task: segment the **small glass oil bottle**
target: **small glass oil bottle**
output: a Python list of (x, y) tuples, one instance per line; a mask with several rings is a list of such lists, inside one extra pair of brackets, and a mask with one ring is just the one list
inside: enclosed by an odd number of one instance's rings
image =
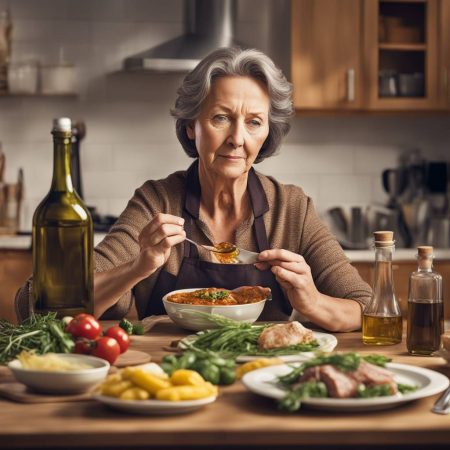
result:
[(409, 284), (408, 307), (407, 340), (407, 348), (409, 353), (417, 355), (429, 355), (440, 348), (440, 343), (441, 335), (444, 331), (444, 311), (442, 297), (442, 276), (432, 270), (433, 254), (433, 247), (427, 246), (418, 246), (418, 270), (410, 275)]
[(395, 248), (392, 231), (374, 231), (375, 255), (375, 275), (373, 289), (372, 299), (363, 312), (362, 323), (362, 331), (363, 343), (369, 345), (391, 345), (400, 343), (402, 339), (402, 318), (400, 308), (395, 296), (392, 269), (392, 256)]

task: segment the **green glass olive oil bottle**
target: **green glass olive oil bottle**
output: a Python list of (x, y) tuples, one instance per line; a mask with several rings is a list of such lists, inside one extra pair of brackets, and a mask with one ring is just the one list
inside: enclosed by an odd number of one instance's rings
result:
[(49, 192), (36, 209), (33, 218), (33, 283), (34, 311), (38, 313), (56, 312), (58, 317), (71, 316), (84, 312), (93, 314), (93, 224), (89, 211), (73, 187), (71, 178), (70, 165), (71, 141), (71, 120), (67, 118), (57, 118), (53, 122), (54, 159), (52, 184)]

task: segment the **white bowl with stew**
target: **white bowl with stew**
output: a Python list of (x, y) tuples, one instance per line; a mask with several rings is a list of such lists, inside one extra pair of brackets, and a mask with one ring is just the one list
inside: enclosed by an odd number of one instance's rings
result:
[(263, 299), (252, 303), (225, 305), (216, 304), (212, 305), (204, 305), (184, 303), (178, 303), (168, 300), (172, 295), (182, 293), (189, 293), (203, 288), (192, 288), (190, 289), (182, 289), (170, 292), (164, 296), (162, 300), (166, 311), (169, 316), (176, 324), (185, 329), (197, 331), (215, 328), (219, 326), (206, 317), (196, 314), (200, 312), (219, 315), (241, 322), (252, 323), (256, 321), (263, 311), (266, 301), (270, 299), (270, 295)]

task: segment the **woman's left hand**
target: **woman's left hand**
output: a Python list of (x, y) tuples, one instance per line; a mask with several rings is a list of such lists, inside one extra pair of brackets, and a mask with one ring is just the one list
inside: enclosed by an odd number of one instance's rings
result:
[(306, 316), (314, 310), (319, 301), (321, 294), (317, 289), (313, 280), (310, 267), (302, 256), (287, 250), (281, 249), (273, 249), (264, 251), (259, 254), (259, 262), (254, 265), (261, 270), (266, 270), (270, 267), (278, 282), (285, 292), (293, 308)]

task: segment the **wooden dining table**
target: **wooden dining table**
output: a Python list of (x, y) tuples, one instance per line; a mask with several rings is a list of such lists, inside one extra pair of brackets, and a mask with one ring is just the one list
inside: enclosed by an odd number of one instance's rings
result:
[[(450, 416), (433, 414), (430, 410), (439, 395), (433, 396), (381, 411), (359, 412), (322, 411), (303, 408), (295, 413), (286, 413), (278, 410), (273, 400), (250, 393), (239, 380), (233, 386), (221, 387), (218, 399), (213, 403), (188, 414), (159, 416), (142, 416), (113, 410), (93, 399), (81, 401), (25, 404), (0, 399), (0, 448), (29, 449), (49, 448), (110, 449), (120, 448), (127, 449), (202, 449), (252, 448), (256, 449), (309, 448), (325, 449), (338, 448), (402, 448), (450, 448)], [(394, 362), (414, 365), (429, 368), (450, 376), (450, 369), (444, 359), (437, 357), (423, 357), (411, 356), (406, 352), (405, 343), (391, 346), (366, 346), (362, 344), (361, 332), (335, 333), (338, 340), (337, 351), (356, 351), (362, 354), (382, 354), (391, 357)], [(157, 324), (145, 336), (132, 336), (132, 349), (150, 353), (153, 362), (158, 362), (168, 352), (167, 345), (189, 334), (168, 320)], [(0, 383), (14, 381), (7, 368), (0, 371)]]

